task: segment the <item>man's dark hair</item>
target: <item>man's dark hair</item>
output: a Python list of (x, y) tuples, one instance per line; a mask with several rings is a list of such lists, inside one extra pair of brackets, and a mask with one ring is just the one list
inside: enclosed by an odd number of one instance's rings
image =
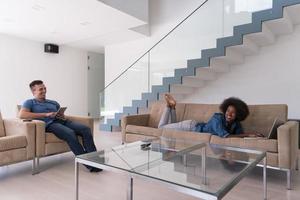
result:
[(227, 109), (229, 106), (233, 106), (236, 110), (236, 120), (238, 121), (242, 121), (246, 119), (249, 114), (249, 109), (246, 103), (240, 99), (235, 97), (231, 97), (226, 99), (225, 99), (220, 106), (220, 109), (223, 114), (225, 114)]
[(43, 84), (43, 81), (41, 80), (36, 80), (32, 81), (29, 85), (30, 89), (32, 90), (35, 85), (39, 85)]

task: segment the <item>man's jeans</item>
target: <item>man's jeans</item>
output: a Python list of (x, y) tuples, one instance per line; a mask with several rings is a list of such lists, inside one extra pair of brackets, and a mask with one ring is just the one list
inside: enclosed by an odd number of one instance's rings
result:
[[(47, 126), (46, 131), (48, 132), (52, 132), (59, 138), (67, 142), (72, 152), (76, 155), (84, 154), (85, 153), (92, 152), (96, 151), (96, 149), (91, 132), (90, 128), (86, 126), (76, 122), (69, 121), (55, 120), (55, 121)], [(83, 143), (83, 147), (80, 143), (77, 137), (78, 136), (82, 137)]]

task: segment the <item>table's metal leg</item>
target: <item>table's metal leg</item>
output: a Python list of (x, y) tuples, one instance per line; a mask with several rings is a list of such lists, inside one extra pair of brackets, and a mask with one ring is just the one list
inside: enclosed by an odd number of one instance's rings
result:
[(266, 173), (266, 168), (267, 160), (266, 155), (263, 160), (263, 165), (264, 163), (263, 170), (263, 182), (264, 196), (264, 200), (268, 199), (267, 198), (267, 182), (266, 178), (267, 180)]
[(78, 167), (79, 169), (79, 164), (75, 158), (75, 200), (78, 200), (79, 196), (78, 198), (78, 193), (79, 187), (78, 189), (79, 185), (79, 172)]
[(36, 163), (35, 156), (32, 160), (32, 175), (35, 175), (36, 173)]
[(147, 165), (149, 171), (150, 168), (150, 150), (148, 150), (148, 160)]
[(291, 170), (287, 170), (287, 189), (290, 190), (291, 190)]
[(206, 147), (203, 147), (201, 151), (202, 151), (202, 163), (201, 161), (202, 165), (202, 179), (203, 177), (202, 182), (205, 186), (207, 184), (206, 169)]
[(129, 180), (127, 194), (127, 200), (133, 200), (133, 179), (130, 175), (129, 178)]
[(187, 155), (185, 153), (182, 157), (183, 164), (186, 168), (187, 164)]
[(40, 159), (37, 155), (36, 160), (36, 173), (39, 173), (40, 171), (40, 161), (39, 163)]

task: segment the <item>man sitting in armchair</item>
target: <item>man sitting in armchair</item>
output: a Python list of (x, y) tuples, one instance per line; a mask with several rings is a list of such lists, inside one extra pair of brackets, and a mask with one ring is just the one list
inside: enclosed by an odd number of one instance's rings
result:
[[(29, 99), (24, 102), (19, 113), (19, 117), (23, 119), (35, 119), (44, 121), (46, 124), (46, 132), (51, 132), (56, 135), (59, 139), (64, 140), (68, 145), (73, 153), (77, 155), (96, 151), (96, 147), (94, 143), (92, 134), (90, 128), (82, 124), (68, 120), (65, 118), (64, 114), (56, 114), (60, 107), (59, 103), (53, 100), (46, 99), (46, 88), (42, 80), (33, 80), (29, 86), (34, 97), (33, 99)], [(95, 168), (89, 166), (85, 166), (92, 172), (97, 172), (102, 170)], [(83, 146), (79, 141), (77, 136), (82, 136)]]

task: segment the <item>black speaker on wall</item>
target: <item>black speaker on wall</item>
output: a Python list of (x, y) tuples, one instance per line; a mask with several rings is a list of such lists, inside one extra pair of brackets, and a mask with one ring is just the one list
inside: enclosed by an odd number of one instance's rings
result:
[(50, 44), (48, 43), (44, 45), (44, 52), (49, 53), (54, 53), (58, 54), (59, 52), (59, 46), (54, 44)]

